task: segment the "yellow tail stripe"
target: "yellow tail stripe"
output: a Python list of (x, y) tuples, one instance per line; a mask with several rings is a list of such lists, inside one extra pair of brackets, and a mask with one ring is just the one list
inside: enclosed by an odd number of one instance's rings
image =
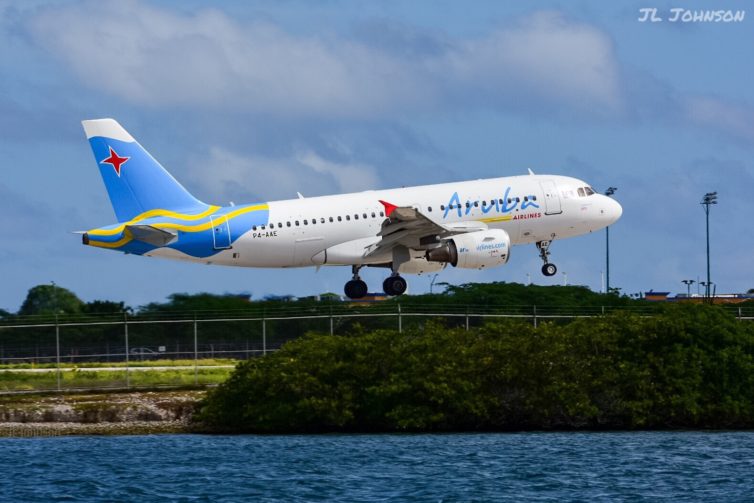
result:
[(201, 213), (194, 215), (190, 215), (162, 209), (156, 209), (145, 212), (135, 217), (131, 220), (120, 225), (112, 229), (100, 229), (89, 231), (89, 235), (108, 236), (120, 234), (124, 230), (125, 226), (134, 224), (146, 219), (158, 216), (173, 218), (190, 221), (202, 219), (216, 212), (221, 207), (217, 206), (210, 206), (208, 209)]
[[(152, 226), (163, 229), (172, 229), (187, 232), (199, 232), (213, 228), (213, 222), (209, 221), (204, 223), (195, 225), (187, 225), (175, 223), (157, 223)], [(117, 241), (113, 242), (108, 242), (93, 240), (90, 239), (89, 245), (108, 248), (117, 248), (126, 244), (133, 239), (126, 230), (123, 237)], [(269, 210), (268, 204), (260, 204), (235, 210), (225, 215), (220, 215), (225, 217), (229, 220), (246, 213), (263, 210)], [(108, 230), (108, 234), (101, 234), (91, 230), (88, 235), (114, 235)], [(118, 227), (126, 228), (124, 226), (135, 222), (133, 221)]]

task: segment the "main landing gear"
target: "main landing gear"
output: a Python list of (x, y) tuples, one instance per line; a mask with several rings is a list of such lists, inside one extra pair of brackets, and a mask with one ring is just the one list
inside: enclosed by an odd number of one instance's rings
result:
[(407, 288), (407, 284), (406, 280), (396, 273), (394, 273), (384, 280), (383, 285), (383, 289), (386, 294), (390, 296), (397, 296), (401, 295), (405, 292)]
[(548, 260), (550, 255), (549, 248), (551, 241), (540, 241), (536, 242), (536, 246), (539, 251), (540, 258), (543, 260), (544, 264), (541, 269), (544, 276), (551, 276), (555, 275), (557, 271), (557, 267)]
[[(365, 297), (368, 289), (366, 284), (360, 277), (358, 273), (362, 266), (352, 266), (352, 279), (345, 284), (344, 292), (346, 296), (352, 299), (359, 299)], [(399, 296), (406, 292), (407, 288), (407, 281), (397, 273), (394, 273), (384, 280), (383, 287), (385, 294), (392, 296)]]
[(346, 296), (352, 299), (359, 299), (365, 297), (368, 290), (367, 285), (360, 277), (358, 273), (361, 267), (355, 265), (351, 267), (353, 276), (351, 280), (346, 283), (344, 288), (344, 292)]

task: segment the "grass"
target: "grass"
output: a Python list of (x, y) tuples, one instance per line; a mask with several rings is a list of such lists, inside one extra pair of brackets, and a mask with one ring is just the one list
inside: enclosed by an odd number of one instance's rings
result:
[[(161, 367), (184, 366), (194, 366), (195, 361), (191, 359), (171, 360), (165, 359), (159, 360), (145, 360), (147, 361), (133, 360), (129, 361), (128, 366), (133, 367)], [(61, 367), (66, 368), (73, 368), (126, 367), (126, 362), (88, 362), (74, 363), (61, 361)], [(52, 369), (56, 368), (56, 363), (29, 363), (7, 364), (0, 364), (0, 369)], [(197, 366), (214, 366), (231, 365), (235, 366), (239, 361), (234, 359), (211, 359), (200, 359), (196, 361)]]
[[(87, 371), (83, 372), (75, 370), (61, 371), (60, 389), (122, 388), (127, 386), (136, 387), (181, 386), (216, 384), (223, 382), (232, 372), (233, 368), (204, 368), (198, 367), (196, 374), (193, 368), (164, 370), (140, 370), (127, 373), (125, 369), (121, 371)], [(19, 391), (52, 390), (57, 389), (57, 372), (32, 373), (24, 372), (1, 372), (0, 377), (0, 391)]]

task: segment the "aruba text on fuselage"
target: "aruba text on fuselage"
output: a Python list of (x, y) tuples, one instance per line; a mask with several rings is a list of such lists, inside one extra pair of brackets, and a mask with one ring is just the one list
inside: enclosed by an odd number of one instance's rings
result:
[(368, 287), (358, 274), (362, 267), (382, 267), (392, 271), (382, 285), (387, 295), (401, 295), (408, 286), (400, 273), (418, 274), (440, 270), (449, 264), (458, 268), (483, 269), (508, 263), (511, 245), (535, 243), (543, 262), (542, 273), (550, 277), (558, 271), (549, 260), (551, 241), (588, 233), (611, 225), (622, 215), (622, 208), (614, 199), (598, 194), (585, 182), (571, 177), (532, 174), (480, 180), (315, 197), (230, 206), (211, 206), (196, 199), (177, 181), (112, 118), (82, 121), (119, 223), (84, 232), (83, 244), (135, 254), (231, 266), (276, 268), (335, 265), (352, 267), (352, 279), (345, 284), (345, 294), (351, 298), (365, 297)]

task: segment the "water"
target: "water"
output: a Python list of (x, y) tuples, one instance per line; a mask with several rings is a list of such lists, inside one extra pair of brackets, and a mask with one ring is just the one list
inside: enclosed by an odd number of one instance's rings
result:
[(549, 433), (505, 434), (262, 436), (211, 436), (189, 435), (0, 439), (0, 501), (15, 501), (439, 501), (533, 500), (538, 501), (601, 500), (688, 500), (754, 501), (754, 432), (641, 432), (637, 433)]

